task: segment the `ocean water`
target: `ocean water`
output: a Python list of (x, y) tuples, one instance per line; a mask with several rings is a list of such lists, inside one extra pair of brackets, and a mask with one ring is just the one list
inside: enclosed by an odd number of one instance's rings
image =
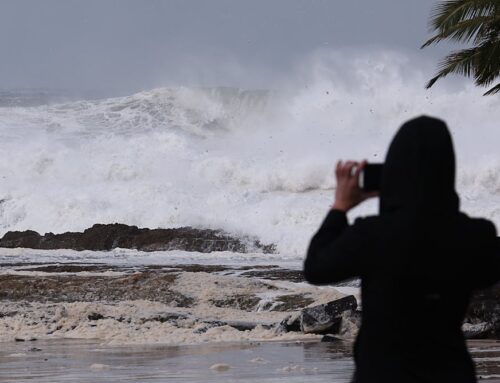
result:
[[(450, 89), (439, 85), (429, 92), (423, 88), (426, 76), (407, 58), (395, 52), (348, 57), (329, 54), (306, 65), (301, 74), (280, 89), (248, 90), (229, 88), (162, 88), (147, 90), (124, 97), (72, 101), (40, 91), (0, 92), (0, 236), (9, 230), (35, 230), (43, 233), (84, 229), (96, 223), (118, 222), (152, 228), (190, 226), (223, 229), (235, 235), (254, 235), (265, 243), (276, 243), (280, 257), (298, 259), (303, 256), (308, 242), (332, 203), (335, 183), (332, 170), (337, 159), (366, 159), (376, 162), (382, 161), (391, 137), (405, 120), (423, 114), (438, 116), (447, 121), (454, 137), (458, 161), (458, 187), (464, 211), (475, 216), (485, 216), (500, 225), (500, 161), (499, 96), (481, 97), (481, 90), (466, 86)], [(374, 199), (351, 212), (351, 217), (376, 213), (378, 204)]]

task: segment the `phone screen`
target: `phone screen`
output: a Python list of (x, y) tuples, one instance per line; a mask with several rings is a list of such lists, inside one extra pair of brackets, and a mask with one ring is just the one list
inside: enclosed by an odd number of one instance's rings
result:
[(364, 168), (360, 178), (360, 188), (364, 191), (369, 192), (374, 191), (378, 191), (380, 190), (382, 175), (383, 164), (379, 163), (375, 164), (367, 164)]

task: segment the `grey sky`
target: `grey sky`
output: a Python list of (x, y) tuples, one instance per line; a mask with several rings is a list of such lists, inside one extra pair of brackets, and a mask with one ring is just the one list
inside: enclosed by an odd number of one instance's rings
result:
[(0, 88), (34, 88), (103, 89), (124, 92), (160, 86), (196, 83), (200, 85), (228, 85), (261, 87), (287, 72), (303, 57), (320, 48), (353, 48), (378, 47), (398, 50), (435, 62), (451, 47), (445, 46), (420, 51), (419, 47), (429, 34), (427, 28), (430, 10), (436, 1), (424, 0), (144, 0), (0, 0)]

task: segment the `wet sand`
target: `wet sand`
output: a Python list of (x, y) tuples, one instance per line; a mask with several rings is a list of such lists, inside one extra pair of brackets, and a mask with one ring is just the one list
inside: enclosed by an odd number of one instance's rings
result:
[(97, 341), (61, 340), (28, 342), (4, 343), (0, 352), (0, 381), (5, 382), (182, 382), (312, 382), (348, 382), (353, 371), (353, 363), (349, 355), (350, 345), (325, 343), (283, 343), (279, 342), (221, 343), (190, 346), (143, 346), (119, 347), (101, 346)]
[[(123, 346), (115, 347), (103, 345), (96, 341), (62, 339), (44, 341), (3, 343), (0, 353), (0, 381), (5, 382), (187, 382), (285, 382), (338, 383), (349, 382), (354, 367), (351, 355), (351, 342), (332, 343), (312, 342), (272, 342), (216, 343), (187, 346)], [(469, 344), (478, 368), (478, 379), (493, 383), (500, 383), (500, 341), (474, 341)]]

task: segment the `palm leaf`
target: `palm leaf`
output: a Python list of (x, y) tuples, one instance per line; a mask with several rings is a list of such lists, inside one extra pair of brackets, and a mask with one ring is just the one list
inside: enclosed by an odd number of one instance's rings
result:
[(498, 84), (489, 90), (485, 93), (483, 94), (484, 96), (496, 94), (496, 93), (500, 92), (500, 83)]
[[(475, 83), (480, 86), (488, 86), (500, 76), (500, 0), (448, 0), (440, 3), (434, 8), (431, 19), (431, 26), (437, 33), (422, 45), (423, 48), (446, 39), (466, 43), (473, 41), (474, 47), (453, 52), (447, 56), (439, 63), (438, 72), (426, 85), (428, 89), (438, 80), (452, 73), (474, 78)], [(500, 92), (500, 84), (487, 91), (485, 95)]]
[(498, 1), (492, 0), (448, 0), (437, 5), (432, 12), (430, 25), (433, 29), (440, 30), (445, 30), (466, 19), (473, 19), (480, 16), (485, 16), (494, 13), (498, 7)]
[[(437, 34), (423, 44), (422, 48), (438, 42), (444, 39), (450, 38), (457, 41), (467, 42), (474, 36), (477, 26), (474, 20), (482, 19), (482, 24), (491, 24), (499, 21), (500, 14), (497, 12), (500, 8), (497, 0), (454, 0), (450, 1), (445, 1), (435, 7), (433, 11), (430, 25), (431, 29), (439, 31)], [(464, 28), (464, 33), (458, 33), (456, 32)]]
[(489, 41), (484, 43), (477, 47), (477, 51), (474, 75), (475, 81), (477, 85), (486, 86), (490, 85), (500, 74), (500, 40), (491, 42)]
[[(425, 42), (421, 47), (422, 48), (438, 42), (445, 39), (450, 39), (460, 41), (470, 41), (476, 34), (482, 35), (482, 30), (486, 29), (486, 24), (492, 21), (492, 16), (481, 16), (474, 19), (470, 19), (461, 21), (455, 25), (448, 28), (442, 31)], [(499, 22), (500, 21), (500, 17), (498, 17)]]
[(427, 83), (426, 88), (432, 87), (436, 81), (452, 73), (466, 75), (468, 78), (471, 74), (473, 69), (474, 59), (478, 55), (477, 48), (471, 48), (454, 52), (447, 56), (445, 58), (439, 65), (439, 70), (436, 76), (434, 77)]

